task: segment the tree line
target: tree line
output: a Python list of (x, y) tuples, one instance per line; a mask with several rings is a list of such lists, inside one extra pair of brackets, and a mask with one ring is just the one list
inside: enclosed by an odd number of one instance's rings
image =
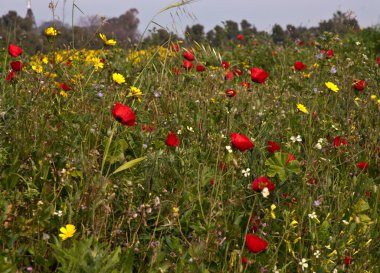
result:
[(288, 24), (284, 29), (278, 24), (274, 24), (270, 33), (259, 30), (247, 20), (243, 19), (240, 23), (230, 20), (225, 21), (206, 32), (204, 26), (200, 24), (187, 26), (182, 37), (177, 34), (162, 28), (153, 28), (142, 37), (138, 30), (139, 22), (137, 9), (130, 9), (118, 17), (108, 19), (97, 16), (89, 16), (81, 18), (79, 24), (75, 26), (66, 25), (59, 21), (47, 21), (37, 27), (32, 14), (28, 10), (27, 17), (21, 17), (13, 10), (0, 17), (0, 42), (4, 46), (8, 41), (17, 42), (30, 53), (49, 51), (49, 44), (43, 33), (45, 28), (52, 26), (59, 30), (60, 34), (56, 39), (55, 46), (63, 48), (83, 47), (96, 49), (102, 47), (102, 41), (98, 38), (97, 33), (101, 32), (118, 41), (118, 45), (125, 48), (133, 48), (138, 44), (142, 47), (165, 44), (169, 40), (182, 40), (188, 45), (195, 43), (208, 43), (215, 47), (224, 47), (239, 37), (242, 41), (247, 38), (272, 40), (275, 44), (284, 45), (295, 42), (301, 43), (313, 40), (321, 34), (327, 31), (342, 35), (359, 31), (360, 27), (358, 22), (351, 13), (338, 11), (333, 14), (332, 18), (319, 22), (318, 26), (308, 28), (303, 26), (295, 26)]

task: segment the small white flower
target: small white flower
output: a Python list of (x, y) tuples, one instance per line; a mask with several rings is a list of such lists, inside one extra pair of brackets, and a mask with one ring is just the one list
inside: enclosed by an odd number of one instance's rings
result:
[(302, 269), (303, 272), (307, 267), (308, 269), (308, 264), (306, 259), (305, 258), (301, 258), (303, 259), (299, 262), (299, 265), (301, 265)]
[(338, 270), (335, 268), (332, 273), (338, 273)]
[(319, 142), (315, 144), (314, 147), (316, 149), (321, 150), (322, 148), (321, 142), (320, 144)]
[(245, 169), (247, 170), (242, 170), (242, 172), (244, 176), (245, 177), (249, 177), (250, 175), (250, 168)]
[(318, 259), (320, 257), (321, 253), (318, 249), (317, 251), (314, 252), (314, 256)]
[(264, 187), (262, 191), (261, 192), (262, 196), (265, 198), (267, 198), (270, 194), (270, 193), (267, 187)]
[(54, 214), (55, 215), (59, 217), (61, 217), (63, 214), (61, 210), (57, 210), (59, 211), (55, 211)]
[(177, 131), (177, 135), (181, 135), (182, 133), (181, 129), (180, 129)]
[(308, 217), (311, 219), (318, 219), (316, 214), (314, 210), (311, 214), (308, 214)]
[(298, 142), (302, 142), (302, 137), (299, 135), (295, 136), (293, 136), (290, 138), (293, 143)]
[(360, 46), (358, 45), (362, 44), (358, 41), (356, 43), (356, 45)]
[(349, 222), (346, 220), (342, 220), (343, 224), (348, 225), (349, 225)]
[(280, 272), (277, 268), (277, 267), (276, 265), (273, 269), (273, 273), (280, 273)]
[(226, 146), (227, 151), (230, 153), (232, 153), (233, 152), (231, 146)]
[(187, 125), (187, 130), (191, 132), (194, 132), (194, 129), (192, 127), (188, 126)]

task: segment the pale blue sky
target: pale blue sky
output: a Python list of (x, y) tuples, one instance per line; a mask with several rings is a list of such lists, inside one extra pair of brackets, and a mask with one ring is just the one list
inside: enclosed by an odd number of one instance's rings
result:
[[(204, 25), (206, 32), (223, 21), (232, 20), (239, 23), (242, 19), (246, 19), (260, 30), (270, 31), (274, 23), (280, 23), (284, 28), (286, 24), (300, 25), (308, 27), (317, 26), (319, 21), (331, 18), (333, 13), (339, 9), (344, 12), (352, 11), (362, 27), (372, 26), (380, 23), (380, 0), (263, 0), (198, 0), (180, 9), (173, 9), (156, 16), (155, 21), (161, 25), (181, 34), (186, 26), (198, 23)], [(75, 0), (75, 4), (87, 15), (97, 15), (109, 17), (119, 16), (130, 8), (137, 8), (139, 12), (138, 17), (140, 21), (139, 29), (141, 33), (158, 11), (173, 3), (177, 0)], [(50, 0), (31, 0), (34, 13), (38, 24), (52, 19), (52, 14), (48, 7)], [(0, 15), (4, 14), (9, 10), (15, 10), (23, 17), (26, 13), (26, 0), (0, 0)], [(71, 24), (73, 0), (53, 0), (57, 5), (56, 16)], [(81, 15), (79, 11), (75, 10), (74, 17), (76, 23)]]

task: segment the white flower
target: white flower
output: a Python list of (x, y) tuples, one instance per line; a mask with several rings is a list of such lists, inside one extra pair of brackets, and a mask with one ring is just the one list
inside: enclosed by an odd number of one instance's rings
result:
[(181, 135), (182, 133), (181, 129), (180, 129), (177, 131), (177, 135)]
[(350, 223), (346, 220), (342, 220), (343, 224), (348, 225)]
[(314, 252), (314, 256), (318, 259), (320, 257), (321, 253), (318, 249), (317, 251)]
[(302, 270), (303, 272), (307, 267), (308, 269), (308, 264), (306, 259), (302, 258), (302, 259), (299, 263), (300, 266), (301, 264)]
[(302, 137), (299, 135), (295, 136), (293, 136), (290, 138), (293, 143), (298, 142), (302, 142)]
[(358, 41), (356, 43), (356, 45), (360, 46), (358, 45), (362, 44)]
[(187, 130), (191, 132), (194, 132), (194, 129), (192, 127), (188, 126), (187, 125)]
[(61, 217), (63, 213), (62, 212), (61, 210), (57, 210), (59, 211), (55, 211), (54, 214), (54, 215), (58, 215), (56, 216)]
[(321, 143), (318, 142), (318, 143), (314, 145), (314, 148), (320, 150), (322, 149), (322, 147)]
[(226, 146), (227, 151), (230, 153), (232, 153), (233, 152), (231, 146)]
[(318, 219), (316, 214), (314, 210), (311, 214), (308, 214), (308, 217), (311, 219)]
[(261, 192), (261, 193), (265, 199), (266, 198), (270, 195), (270, 193), (267, 187), (264, 187)]
[(245, 177), (249, 177), (250, 175), (250, 168), (245, 169), (247, 170), (242, 170), (242, 172), (244, 176)]
[(280, 273), (280, 272), (277, 268), (277, 267), (276, 265), (273, 269), (273, 273)]

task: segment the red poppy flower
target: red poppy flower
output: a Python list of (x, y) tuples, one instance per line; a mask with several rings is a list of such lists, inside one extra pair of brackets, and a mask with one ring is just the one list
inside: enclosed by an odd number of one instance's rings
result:
[(367, 162), (363, 161), (361, 163), (360, 161), (357, 165), (358, 168), (362, 170), (364, 170), (368, 169), (369, 165)]
[(12, 57), (16, 57), (22, 54), (23, 52), (23, 50), (19, 47), (18, 46), (13, 44), (9, 44), (8, 48), (8, 52)]
[(12, 70), (8, 73), (8, 74), (6, 78), (7, 81), (11, 81), (14, 76), (16, 75), (16, 71)]
[(170, 49), (173, 51), (178, 52), (179, 50), (179, 44), (177, 43), (171, 43), (170, 45)]
[(253, 234), (246, 234), (245, 238), (246, 242), (246, 245), (249, 251), (254, 253), (258, 253), (266, 249), (268, 245), (268, 243), (264, 240), (257, 236)]
[(247, 264), (247, 258), (244, 256), (242, 256), (241, 261), (243, 265)]
[(336, 136), (338, 137), (335, 137), (333, 141), (333, 145), (336, 147), (338, 147), (342, 145), (347, 145), (347, 140), (343, 138), (340, 137), (340, 136)]
[(11, 67), (14, 71), (20, 71), (24, 66), (24, 64), (20, 61), (14, 61), (10, 63)]
[(225, 61), (222, 61), (221, 65), (224, 69), (228, 69), (230, 66), (229, 62)]
[(295, 156), (290, 153), (288, 153), (287, 162), (286, 160), (286, 165), (295, 160), (297, 159), (294, 157)]
[(189, 61), (193, 61), (194, 59), (194, 54), (192, 50), (184, 50), (183, 54), (184, 58), (188, 60)]
[(245, 150), (250, 150), (254, 148), (254, 143), (246, 136), (242, 134), (238, 134), (234, 132), (233, 131), (230, 135), (232, 144), (233, 146), (242, 152), (247, 151)]
[(260, 191), (264, 189), (266, 186), (270, 192), (274, 190), (276, 187), (276, 185), (271, 182), (267, 177), (263, 176), (252, 181), (252, 189), (255, 191)]
[(242, 81), (244, 82), (241, 82), (241, 85), (247, 89), (251, 88), (250, 87), (250, 84), (246, 82)]
[(240, 34), (239, 34), (238, 33), (237, 38), (239, 41), (245, 40), (243, 39), (245, 38), (244, 35)]
[(124, 125), (129, 126), (133, 126), (135, 123), (135, 115), (133, 111), (127, 106), (120, 103), (116, 103), (112, 110), (112, 113), (115, 119)]
[(344, 260), (344, 264), (348, 265), (351, 264), (352, 264), (352, 258), (349, 256), (345, 256)]
[(225, 74), (225, 80), (229, 81), (233, 80), (234, 77), (232, 72), (231, 71), (227, 71)]
[(252, 68), (251, 71), (251, 77), (252, 81), (256, 82), (257, 83), (264, 83), (269, 75), (265, 70), (258, 68)]
[(172, 131), (167, 134), (166, 141), (165, 141), (167, 145), (173, 147), (177, 147), (180, 143), (180, 142), (175, 132)]
[(378, 65), (380, 65), (380, 58), (377, 58), (376, 60)]
[(234, 97), (236, 95), (236, 91), (232, 89), (227, 89), (225, 93), (228, 97)]
[(268, 145), (267, 148), (268, 152), (273, 153), (274, 153), (282, 148), (281, 147), (278, 143), (277, 143), (273, 141), (268, 141), (267, 144)]
[(201, 64), (197, 64), (196, 67), (196, 71), (200, 72), (204, 72), (205, 70), (205, 66)]
[(193, 64), (188, 60), (184, 60), (183, 63), (183, 65), (182, 65), (185, 69), (190, 70), (193, 66)]
[(234, 75), (239, 76), (243, 74), (243, 71), (239, 68), (234, 68), (232, 71)]
[(298, 46), (303, 46), (304, 45), (304, 41), (300, 40), (298, 40), (297, 43)]
[(302, 62), (300, 61), (295, 61), (294, 66), (295, 69), (299, 71), (306, 69), (307, 66)]
[(364, 90), (365, 87), (368, 86), (368, 83), (363, 80), (356, 80), (358, 81), (354, 81), (353, 87), (357, 90), (360, 91)]
[(65, 91), (68, 91), (72, 89), (64, 83), (59, 83), (59, 85), (58, 83), (59, 87)]
[(321, 50), (321, 53), (324, 54), (326, 59), (327, 59), (334, 56), (334, 54), (333, 50), (330, 49), (326, 51), (325, 50)]
[(172, 70), (173, 74), (178, 75), (182, 74), (181, 73), (181, 69), (179, 68), (173, 68)]

